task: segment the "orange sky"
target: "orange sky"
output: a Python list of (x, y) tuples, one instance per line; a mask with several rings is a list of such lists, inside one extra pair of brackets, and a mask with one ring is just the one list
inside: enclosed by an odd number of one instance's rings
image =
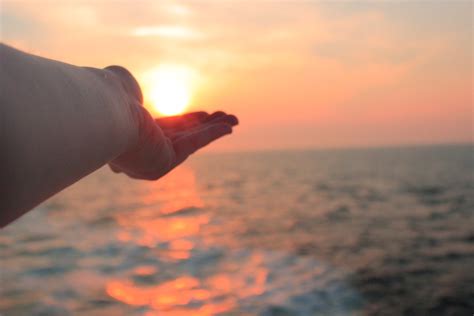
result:
[(8, 44), (33, 53), (75, 64), (102, 67), (112, 64), (120, 64), (130, 69), (144, 86), (147, 72), (163, 64), (175, 64), (189, 68), (196, 75), (189, 110), (209, 110), (222, 109), (239, 115), (241, 124), (232, 136), (218, 142), (214, 148), (218, 150), (245, 150), (279, 148), (365, 146), (459, 142), (473, 142), (473, 63), (472, 56), (473, 34), (473, 5), (471, 1), (444, 1), (346, 2), (322, 1), (318, 2), (234, 1), (202, 1), (184, 2), (133, 0), (112, 1), (64, 0), (1, 1), (1, 39)]

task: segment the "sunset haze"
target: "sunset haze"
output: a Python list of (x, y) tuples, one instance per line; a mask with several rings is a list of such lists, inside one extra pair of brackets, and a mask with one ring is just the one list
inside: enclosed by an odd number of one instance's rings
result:
[(402, 145), (442, 143), (472, 143), (473, 100), (472, 17), (472, 1), (366, 2), (262, 2), (239, 1), (232, 2), (200, 1), (187, 3), (148, 1), (49, 1), (1, 1), (1, 38), (3, 42), (28, 52), (78, 65), (100, 67), (117, 64), (128, 68), (142, 85), (146, 105), (154, 114), (152, 83), (146, 73), (165, 65), (176, 65), (193, 73), (192, 88), (186, 88), (187, 110), (224, 110), (238, 115), (241, 125), (233, 137), (219, 141), (213, 150), (235, 150)]

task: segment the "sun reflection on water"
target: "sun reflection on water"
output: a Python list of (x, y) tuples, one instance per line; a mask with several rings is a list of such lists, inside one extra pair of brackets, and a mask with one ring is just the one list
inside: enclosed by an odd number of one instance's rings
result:
[[(145, 190), (146, 194), (141, 197), (143, 205), (131, 211), (115, 215), (119, 230), (116, 235), (116, 239), (126, 251), (122, 267), (126, 267), (105, 282), (105, 293), (111, 298), (144, 315), (215, 315), (221, 313), (259, 315), (270, 306), (291, 306), (290, 311), (295, 308), (306, 310), (327, 310), (329, 315), (347, 315), (345, 305), (338, 303), (338, 297), (348, 297), (355, 302), (358, 298), (341, 280), (341, 274), (329, 267), (314, 260), (297, 257), (290, 253), (250, 249), (231, 249), (208, 235), (218, 223), (218, 219), (210, 216), (212, 208), (205, 204), (199, 193), (194, 171), (185, 165), (171, 173), (163, 181), (152, 183)], [(292, 301), (295, 296), (298, 300)]]
[[(210, 266), (208, 272), (195, 276), (188, 272), (184, 272), (174, 278), (158, 281), (161, 272), (159, 268), (153, 265), (142, 265), (134, 268), (132, 276), (114, 279), (106, 283), (106, 293), (111, 297), (126, 304), (133, 306), (147, 307), (151, 310), (145, 315), (155, 315), (154, 311), (167, 315), (211, 315), (229, 311), (237, 306), (237, 300), (264, 293), (266, 280), (268, 272), (263, 265), (263, 257), (255, 253), (243, 262), (219, 263), (219, 267)], [(121, 229), (116, 236), (121, 243), (131, 243), (149, 248), (157, 253), (159, 261), (182, 262), (193, 259), (193, 250), (201, 239), (200, 232), (202, 226), (208, 224), (210, 220), (209, 215), (203, 212), (203, 203), (197, 191), (195, 175), (190, 167), (181, 167), (167, 177), (165, 181), (157, 184), (144, 199), (147, 207), (134, 212), (132, 216), (126, 213), (117, 215), (116, 220)], [(133, 281), (133, 275), (143, 277), (156, 277), (157, 281), (150, 284), (140, 284)], [(163, 201), (154, 207), (153, 201)]]
[[(138, 285), (129, 280), (115, 280), (108, 283), (106, 289), (107, 294), (117, 300), (133, 306), (146, 306), (164, 315), (210, 315), (230, 311), (237, 306), (237, 302), (248, 297), (260, 295), (265, 292), (265, 284), (268, 272), (262, 265), (262, 257), (257, 254), (242, 264), (242, 271), (231, 273), (221, 272), (198, 278), (189, 275), (185, 275), (154, 285), (148, 286)], [(146, 315), (155, 315), (152, 311)]]
[[(175, 253), (171, 257), (186, 259), (190, 255), (186, 253), (193, 249), (193, 242), (187, 238), (197, 238), (201, 225), (209, 223), (209, 215), (198, 212), (204, 204), (197, 193), (194, 172), (188, 167), (181, 167), (166, 177), (162, 183), (155, 183), (148, 196), (144, 196), (145, 203), (148, 207), (137, 210), (131, 214), (125, 213), (117, 215), (116, 220), (122, 229), (117, 233), (117, 239), (122, 242), (131, 242), (141, 246), (153, 248), (161, 244), (167, 244), (170, 251)], [(162, 203), (154, 203), (157, 201)]]

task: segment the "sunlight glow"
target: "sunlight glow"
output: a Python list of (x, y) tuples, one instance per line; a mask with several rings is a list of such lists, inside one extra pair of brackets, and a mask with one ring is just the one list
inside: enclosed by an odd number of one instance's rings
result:
[(200, 37), (200, 33), (190, 28), (184, 26), (168, 25), (162, 25), (160, 26), (145, 26), (136, 28), (132, 31), (132, 35), (139, 37), (158, 36), (167, 38), (182, 39), (192, 39)]
[(168, 65), (162, 65), (148, 73), (145, 77), (144, 91), (145, 95), (145, 100), (149, 105), (155, 114), (168, 115), (174, 115), (182, 113), (190, 103), (193, 91), (195, 75), (192, 70), (184, 66), (167, 64)]

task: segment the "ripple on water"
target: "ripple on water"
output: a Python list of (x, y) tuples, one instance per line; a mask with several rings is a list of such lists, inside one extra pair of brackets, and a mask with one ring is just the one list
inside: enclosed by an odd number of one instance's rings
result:
[[(444, 148), (426, 151), (417, 158), (411, 155), (419, 150), (394, 151), (364, 154), (360, 152), (251, 154), (208, 157), (196, 162), (192, 168), (179, 168), (159, 182), (136, 182), (104, 171), (83, 180), (0, 232), (1, 279), (0, 294), (0, 313), (7, 315), (212, 315), (220, 313), (224, 315), (461, 315), (472, 313), (473, 283), (471, 270), (474, 262), (472, 225), (474, 200), (472, 194), (472, 146), (465, 149)], [(332, 266), (328, 262), (351, 271), (350, 276)]]
[[(361, 308), (362, 299), (345, 281), (345, 274), (310, 258), (298, 257), (285, 253), (262, 251), (243, 250), (235, 251), (215, 248), (211, 249), (200, 249), (189, 259), (172, 263), (156, 262), (159, 270), (149, 263), (146, 268), (135, 267), (134, 276), (115, 279), (107, 283), (107, 292), (110, 297), (125, 304), (150, 311), (161, 311), (163, 315), (181, 312), (190, 315), (211, 315), (217, 313), (244, 313), (250, 315), (278, 315), (282, 313), (294, 315), (352, 315)], [(170, 272), (166, 279), (160, 279), (159, 271)], [(137, 270), (140, 275), (137, 280)], [(144, 283), (143, 278), (147, 279)]]

